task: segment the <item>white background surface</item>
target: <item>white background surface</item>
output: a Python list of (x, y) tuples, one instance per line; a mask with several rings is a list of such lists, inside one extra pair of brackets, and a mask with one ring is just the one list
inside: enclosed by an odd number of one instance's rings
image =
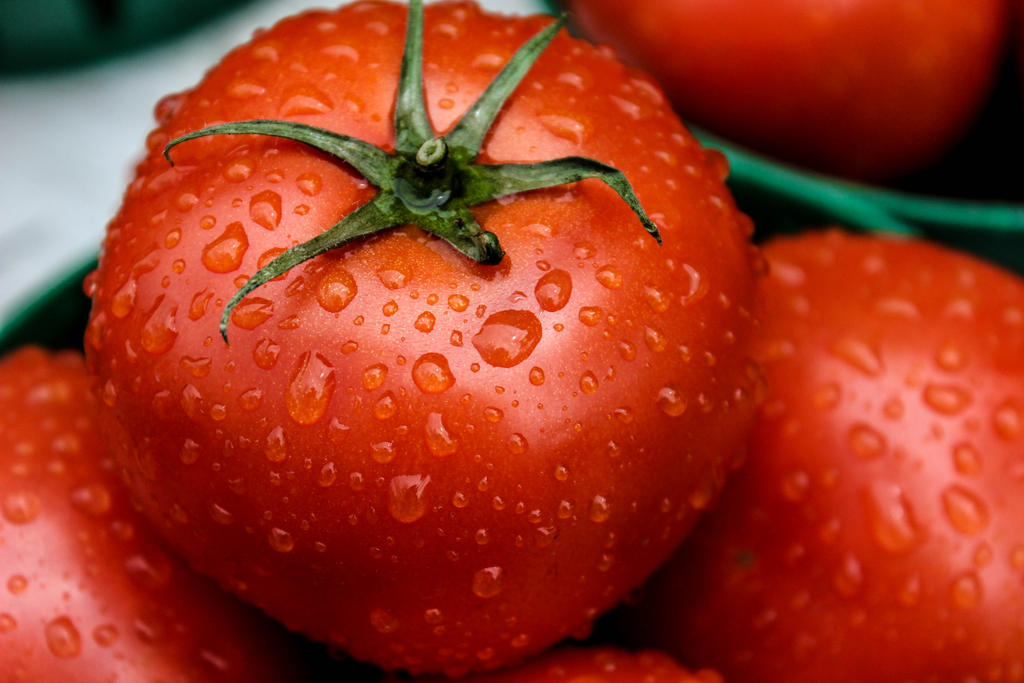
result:
[[(0, 327), (38, 290), (95, 254), (107, 222), (116, 210), (133, 167), (143, 148), (145, 136), (153, 128), (152, 107), (163, 95), (189, 88), (232, 47), (247, 40), (255, 29), (269, 26), (281, 18), (319, 4), (312, 0), (257, 0), (166, 43), (94, 64), (37, 75), (0, 77), (0, 310)], [(526, 14), (546, 11), (542, 0), (479, 0), (489, 10), (515, 14)]]

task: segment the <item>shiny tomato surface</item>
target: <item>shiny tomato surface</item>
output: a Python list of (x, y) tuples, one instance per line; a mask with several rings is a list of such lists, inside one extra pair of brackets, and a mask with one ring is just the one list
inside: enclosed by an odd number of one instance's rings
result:
[[(174, 148), (174, 168), (160, 154), (168, 140), (215, 122), (274, 117), (298, 120), (392, 148), (392, 114), (405, 26), (405, 5), (364, 2), (287, 19), (234, 50), (191, 91), (163, 100), (145, 158), (108, 232), (98, 270), (87, 286), (94, 302), (85, 348), (119, 462), (145, 513), (194, 564), (296, 630), (389, 668), (456, 673), (498, 667), (581, 631), (665, 560), (722, 486), (753, 415), (756, 375), (748, 358), (754, 273), (749, 221), (737, 211), (723, 183), (725, 161), (693, 141), (650, 78), (561, 33), (512, 95), (484, 142), (481, 163), (526, 162), (583, 154), (622, 169), (663, 235), (660, 247), (614, 191), (594, 180), (517, 195), (473, 209), (481, 226), (497, 234), (507, 254), (497, 266), (479, 266), (417, 227), (402, 227), (324, 254), (257, 290), (232, 312), (227, 346), (216, 329), (226, 301), (256, 269), (288, 247), (317, 235), (369, 199), (373, 192), (353, 170), (291, 141), (252, 136), (205, 137)], [(518, 47), (552, 19), (496, 17), (469, 3), (432, 3), (426, 7), (424, 70), (428, 113), (437, 132), (449, 129)]]

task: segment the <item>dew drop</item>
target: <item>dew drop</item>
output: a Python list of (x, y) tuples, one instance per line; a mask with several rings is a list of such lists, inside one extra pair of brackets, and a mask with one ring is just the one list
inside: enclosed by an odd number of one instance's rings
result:
[(403, 270), (396, 268), (382, 268), (377, 271), (378, 280), (388, 289), (395, 290), (405, 287), (407, 284), (409, 276)]
[(958, 473), (970, 476), (976, 475), (981, 472), (982, 466), (981, 456), (975, 448), (965, 443), (961, 443), (954, 446), (952, 451), (954, 466)]
[(105, 485), (98, 483), (91, 483), (74, 488), (70, 493), (71, 504), (79, 511), (90, 516), (101, 516), (110, 511), (112, 504), (112, 499), (110, 491)]
[(364, 369), (362, 377), (362, 385), (367, 390), (374, 390), (380, 387), (386, 379), (388, 372), (388, 367), (382, 363), (376, 363)]
[(598, 269), (595, 274), (597, 281), (606, 288), (615, 290), (621, 288), (623, 279), (621, 272), (616, 266), (607, 265)]
[(847, 337), (839, 340), (831, 346), (830, 351), (835, 356), (852, 367), (870, 376), (877, 376), (882, 372), (883, 368), (881, 357), (873, 348), (862, 340)]
[(529, 380), (532, 385), (537, 386), (543, 385), (545, 380), (545, 375), (543, 370), (539, 367), (534, 366), (529, 373)]
[(954, 528), (965, 534), (976, 534), (981, 532), (988, 526), (989, 516), (986, 506), (976, 494), (961, 486), (955, 485), (946, 489), (942, 494), (943, 506), (947, 517)]
[(833, 584), (839, 594), (844, 597), (852, 597), (858, 593), (863, 583), (863, 571), (861, 563), (856, 557), (851, 554), (846, 554), (842, 560), (840, 566), (833, 577)]
[(168, 557), (158, 552), (149, 555), (133, 554), (124, 560), (124, 568), (128, 576), (135, 584), (148, 590), (155, 590), (168, 584), (171, 578), (173, 571), (172, 565)]
[(326, 93), (310, 84), (297, 84), (285, 90), (279, 112), (280, 116), (286, 118), (290, 116), (308, 114), (320, 114), (332, 111), (334, 107), (332, 100)]
[(322, 180), (320, 176), (314, 173), (302, 173), (296, 180), (296, 185), (302, 193), (308, 196), (316, 196), (321, 191), (322, 185)]
[(141, 346), (149, 353), (153, 355), (159, 355), (168, 351), (173, 347), (178, 335), (176, 320), (177, 307), (165, 302), (165, 297), (161, 295), (141, 328), (140, 337)]
[(682, 415), (686, 410), (688, 403), (681, 389), (677, 385), (670, 384), (661, 388), (658, 393), (656, 401), (660, 410), (668, 416), (675, 417)]
[(436, 457), (446, 457), (452, 455), (458, 450), (459, 442), (449, 431), (444, 424), (441, 413), (433, 412), (428, 415), (425, 425), (424, 432), (425, 440), (429, 450)]
[(521, 310), (504, 310), (488, 317), (472, 340), (473, 345), (483, 361), (493, 366), (508, 368), (519, 364), (531, 354), (541, 339), (542, 329), (540, 322), (532, 312)]
[(397, 411), (397, 404), (393, 392), (387, 391), (378, 399), (374, 405), (373, 412), (375, 417), (379, 420), (387, 420), (394, 416)]
[(601, 495), (595, 495), (591, 502), (589, 513), (590, 520), (596, 523), (601, 523), (606, 521), (610, 516), (610, 506), (606, 498)]
[(578, 319), (585, 325), (589, 327), (595, 326), (601, 321), (603, 314), (603, 310), (599, 307), (591, 306), (580, 307), (578, 314)]
[(997, 434), (1000, 438), (1009, 441), (1019, 439), (1024, 432), (1024, 412), (1019, 405), (1012, 401), (1007, 401), (999, 406), (996, 410), (993, 416), (994, 427)]
[(274, 304), (271, 299), (251, 296), (244, 299), (236, 305), (231, 314), (231, 321), (240, 328), (248, 330), (253, 330), (272, 316)]
[(333, 394), (335, 383), (334, 369), (328, 360), (319, 353), (314, 354), (307, 351), (302, 354), (296, 364), (285, 392), (286, 406), (289, 414), (294, 421), (302, 425), (313, 425), (323, 417)]
[(320, 281), (316, 294), (317, 300), (321, 307), (329, 312), (335, 313), (339, 312), (349, 305), (358, 292), (355, 280), (350, 273), (335, 263)]
[(223, 525), (231, 525), (234, 521), (234, 517), (232, 513), (217, 503), (211, 503), (209, 506), (208, 511), (211, 518), (215, 523)]
[(550, 132), (557, 137), (568, 141), (578, 145), (582, 143), (587, 132), (587, 129), (583, 122), (571, 117), (559, 114), (542, 114), (537, 117), (541, 124)]
[(903, 553), (911, 549), (919, 539), (919, 528), (913, 516), (911, 508), (901, 488), (896, 484), (880, 481), (873, 481), (866, 490), (864, 498), (869, 528), (876, 543), (885, 551), (896, 554)]
[(950, 587), (950, 597), (955, 607), (962, 609), (971, 609), (977, 606), (981, 600), (982, 590), (981, 585), (976, 575), (972, 573), (968, 573), (959, 577), (953, 581)]
[(392, 517), (397, 521), (404, 523), (414, 522), (422, 518), (427, 510), (427, 502), (424, 498), (424, 491), (430, 481), (430, 477), (425, 475), (401, 475), (392, 478), (389, 486), (388, 509)]
[(671, 297), (655, 285), (647, 283), (644, 287), (644, 297), (649, 307), (656, 312), (663, 312), (667, 310), (671, 302)]
[(17, 628), (17, 622), (9, 613), (0, 613), (0, 634), (10, 633)]
[(504, 573), (502, 568), (497, 566), (493, 566), (479, 570), (474, 573), (472, 581), (472, 592), (477, 596), (481, 598), (491, 598), (496, 596), (501, 592), (503, 587)]
[(284, 432), (282, 426), (277, 426), (267, 435), (264, 451), (266, 458), (271, 462), (281, 462), (287, 458), (287, 451)]
[(447, 358), (440, 354), (431, 352), (423, 355), (414, 363), (412, 370), (413, 381), (422, 392), (429, 394), (441, 394), (455, 384), (455, 378), (451, 371)]
[(38, 515), (42, 505), (39, 498), (36, 494), (26, 491), (14, 491), (5, 497), (3, 503), (3, 515), (10, 522), (16, 524), (23, 524), (33, 521)]
[(887, 446), (886, 439), (881, 433), (865, 423), (857, 423), (850, 430), (848, 436), (850, 445), (854, 453), (863, 459), (875, 459), (880, 457), (885, 453)]
[(592, 371), (587, 370), (579, 379), (579, 387), (584, 394), (592, 394), (596, 392), (600, 386), (597, 378)]
[(292, 535), (286, 531), (277, 527), (272, 527), (268, 534), (268, 542), (271, 548), (276, 551), (282, 553), (291, 552), (294, 548), (294, 540)]
[(791, 502), (799, 502), (805, 500), (808, 494), (810, 487), (810, 477), (807, 472), (801, 469), (795, 469), (783, 475), (780, 488), (782, 494), (785, 499)]
[(249, 246), (248, 239), (242, 223), (237, 221), (229, 224), (225, 229), (223, 233), (203, 248), (201, 259), (205, 267), (213, 273), (227, 273), (238, 269)]
[(535, 297), (542, 309), (549, 312), (554, 312), (563, 308), (568, 302), (571, 296), (572, 288), (572, 279), (567, 271), (559, 269), (555, 269), (544, 274), (538, 281), (535, 287)]
[(959, 413), (970, 403), (971, 397), (969, 393), (963, 389), (952, 385), (928, 384), (923, 391), (923, 398), (926, 404), (937, 412), (946, 415), (953, 415)]
[(333, 462), (328, 462), (322, 466), (318, 476), (317, 482), (320, 487), (327, 488), (333, 485), (336, 480), (336, 468)]
[(117, 628), (111, 624), (102, 624), (94, 629), (92, 634), (95, 642), (102, 647), (109, 647), (115, 643), (119, 635)]
[(423, 333), (428, 333), (432, 331), (434, 327), (436, 319), (432, 313), (428, 311), (423, 311), (416, 319), (414, 323), (414, 328)]
[(131, 312), (134, 306), (137, 288), (137, 281), (133, 278), (129, 278), (115, 293), (111, 300), (111, 313), (117, 318), (124, 318)]
[(12, 594), (17, 595), (23, 592), (27, 588), (28, 582), (25, 576), (19, 574), (15, 574), (8, 578), (7, 585), (8, 591)]
[(281, 197), (278, 193), (271, 190), (265, 190), (251, 197), (249, 207), (250, 217), (255, 223), (268, 230), (273, 230), (277, 228), (281, 219)]
[(382, 634), (390, 634), (395, 632), (399, 627), (399, 620), (390, 610), (378, 608), (371, 611), (369, 615), (369, 619), (372, 626), (376, 631)]
[(51, 653), (58, 658), (73, 658), (81, 652), (81, 638), (79, 632), (69, 618), (65, 616), (60, 616), (48, 622), (43, 629), (47, 646)]

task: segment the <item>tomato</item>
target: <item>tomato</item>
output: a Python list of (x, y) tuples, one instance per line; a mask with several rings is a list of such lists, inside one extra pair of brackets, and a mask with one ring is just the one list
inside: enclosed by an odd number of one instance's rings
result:
[(835, 232), (776, 240), (764, 246), (772, 274), (760, 292), (759, 312), (763, 326), (757, 352), (769, 389), (751, 438), (748, 462), (730, 484), (719, 505), (654, 582), (635, 616), (645, 644), (663, 647), (686, 663), (718, 668), (729, 681), (909, 681), (1018, 680), (1024, 673), (1024, 464), (1024, 281), (969, 256), (920, 241), (851, 236)]
[(614, 0), (565, 0), (584, 34), (616, 46), (627, 60), (649, 70), (660, 81), (684, 118), (752, 148), (819, 170), (870, 180), (892, 179), (934, 162), (957, 141), (979, 110), (994, 81), (1008, 25), (1008, 0), (935, 0), (926, 4), (912, 0), (855, 0), (837, 3), (806, 0), (651, 0), (638, 7)]
[[(621, 169), (662, 236), (660, 247), (624, 199), (595, 179), (517, 194), (456, 211), (451, 225), (481, 228), (455, 248), (423, 228), (407, 224), (324, 252), (249, 292), (254, 272), (325, 230), (394, 195), (383, 189), (375, 196), (365, 175), (323, 153), (278, 137), (221, 135), (180, 140), (210, 124), (281, 117), (397, 150), (393, 124), (406, 6), (375, 1), (289, 18), (230, 53), (193, 91), (163, 101), (145, 158), (108, 233), (97, 273), (87, 283), (93, 303), (85, 349), (114, 449), (142, 509), (192, 563), (294, 629), (391, 669), (455, 673), (495, 668), (579, 632), (659, 566), (718, 492), (752, 418), (756, 375), (748, 358), (754, 273), (749, 221), (737, 211), (722, 181), (726, 168), (720, 155), (702, 150), (679, 122), (652, 81), (592, 47), (559, 33), (502, 109), (479, 154), (481, 164), (541, 162), (580, 153)], [(514, 52), (552, 19), (490, 16), (471, 3), (437, 3), (427, 6), (423, 68), (429, 125), (447, 134)], [(458, 252), (478, 246), (501, 258), (495, 266), (473, 261)], [(446, 211), (445, 194), (425, 190), (412, 198)], [(435, 171), (406, 165), (398, 179), (412, 182)], [(428, 140), (414, 155), (428, 157), (444, 145)], [(160, 154), (173, 139), (173, 168)], [(218, 335), (218, 318), (225, 318), (228, 345)], [(386, 153), (359, 147), (362, 160)], [(469, 154), (452, 143), (451, 159)]]
[(84, 683), (116, 680), (263, 681), (293, 680), (305, 668), (289, 635), (251, 608), (222, 593), (212, 582), (193, 573), (181, 560), (170, 554), (129, 502), (94, 423), (95, 407), (80, 354), (67, 352), (55, 355), (30, 347), (0, 361), (0, 561), (4, 584), (0, 605), (0, 667), (4, 681), (80, 681)]
[(714, 671), (706, 669), (695, 672), (688, 671), (666, 655), (654, 651), (631, 653), (608, 647), (574, 648), (564, 647), (547, 653), (519, 667), (495, 673), (484, 674), (468, 679), (474, 683), (722, 683), (723, 679)]

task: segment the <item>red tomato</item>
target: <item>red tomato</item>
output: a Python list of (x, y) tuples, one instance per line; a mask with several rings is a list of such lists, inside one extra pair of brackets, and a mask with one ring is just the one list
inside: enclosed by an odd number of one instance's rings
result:
[(849, 1), (791, 0), (652, 0), (638, 5), (617, 0), (566, 0), (575, 21), (589, 37), (614, 44), (627, 60), (648, 70), (662, 83), (683, 117), (749, 147), (820, 170), (871, 180), (894, 178), (932, 163), (957, 141), (974, 117), (991, 88), (1002, 52), (1009, 10), (1008, 0), (931, 0), (853, 0)]
[[(591, 648), (563, 648), (552, 651), (521, 666), (495, 673), (483, 674), (466, 680), (475, 683), (723, 683), (722, 676), (707, 668), (696, 672), (688, 671), (666, 655), (652, 651), (633, 654), (606, 647)], [(426, 679), (432, 683), (440, 683), (439, 679)]]
[[(753, 279), (749, 221), (737, 212), (723, 183), (724, 162), (689, 137), (651, 80), (563, 33), (556, 38), (503, 109), (479, 156), (486, 163), (537, 161), (581, 153), (621, 168), (664, 234), (661, 248), (617, 195), (595, 180), (503, 198), (475, 209), (480, 226), (499, 235), (506, 255), (497, 266), (478, 265), (419, 228), (407, 226), (323, 254), (256, 291), (231, 314), (230, 346), (218, 337), (218, 318), (243, 281), (282, 250), (321, 233), (372, 196), (366, 182), (349, 167), (292, 142), (265, 137), (211, 137), (175, 147), (173, 169), (160, 155), (166, 141), (214, 122), (285, 116), (390, 148), (395, 144), (391, 125), (406, 6), (375, 1), (289, 18), (228, 55), (193, 91), (162, 102), (146, 157), (109, 231), (98, 272), (88, 285), (94, 300), (86, 352), (126, 476), (144, 511), (192, 562), (291, 627), (388, 668), (454, 673), (498, 667), (580, 631), (662, 563), (719, 489), (753, 413), (751, 365), (747, 359)], [(516, 49), (551, 19), (489, 16), (470, 3), (435, 3), (426, 7), (425, 95), (434, 130), (447, 131)]]
[(749, 460), (722, 497), (721, 503), (649, 589), (636, 617), (646, 643), (663, 647), (687, 663), (718, 667), (729, 681), (1012, 681), (1024, 677), (1024, 335), (1024, 281), (974, 258), (919, 241), (858, 237), (832, 232), (779, 240), (764, 247), (773, 272), (760, 293), (759, 311), (763, 326), (758, 351), (769, 389), (751, 440)]
[(0, 361), (0, 562), (4, 584), (0, 606), (0, 677), (5, 681), (72, 681), (84, 683), (107, 681), (292, 681), (304, 668), (291, 637), (254, 610), (235, 601), (168, 552), (129, 502), (94, 424), (95, 409), (81, 357), (70, 352), (52, 356), (38, 349), (25, 349)]

